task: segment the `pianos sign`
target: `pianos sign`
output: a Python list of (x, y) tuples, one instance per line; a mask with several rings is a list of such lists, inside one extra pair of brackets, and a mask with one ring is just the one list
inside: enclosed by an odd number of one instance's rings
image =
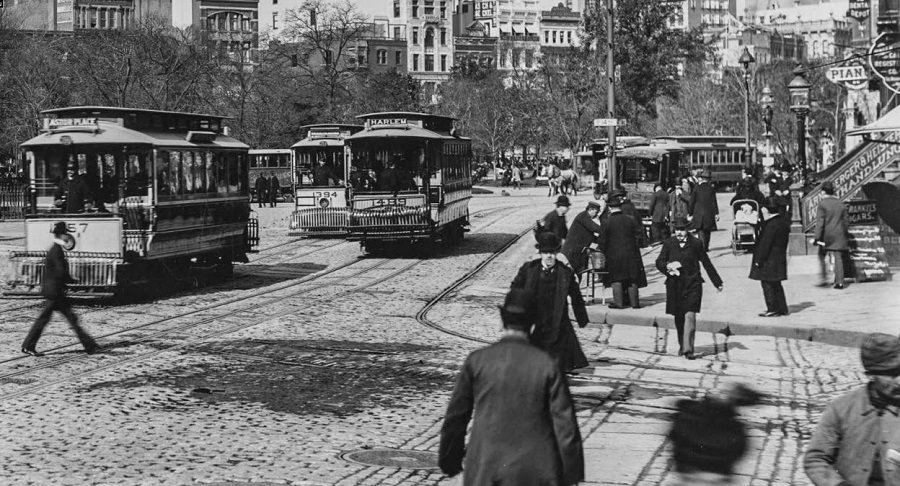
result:
[(867, 85), (868, 75), (865, 66), (857, 63), (852, 65), (838, 66), (828, 69), (826, 73), (827, 79), (836, 84), (843, 83), (849, 88), (858, 89), (865, 87)]

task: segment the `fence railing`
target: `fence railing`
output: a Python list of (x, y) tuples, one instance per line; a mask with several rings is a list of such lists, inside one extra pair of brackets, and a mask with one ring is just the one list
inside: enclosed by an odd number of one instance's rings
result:
[(0, 220), (13, 219), (23, 219), (25, 211), (25, 191), (27, 187), (24, 182), (13, 180), (8, 180), (0, 179)]

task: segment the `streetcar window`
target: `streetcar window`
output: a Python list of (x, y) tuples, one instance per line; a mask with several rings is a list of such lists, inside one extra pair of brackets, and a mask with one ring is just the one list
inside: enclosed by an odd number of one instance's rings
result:
[(217, 151), (214, 156), (218, 186), (218, 193), (225, 194), (228, 192), (228, 176), (227, 159), (225, 154)]
[(181, 159), (182, 190), (180, 194), (192, 194), (194, 186), (194, 175), (192, 165), (192, 153), (186, 151), (180, 153)]
[(174, 194), (176, 191), (170, 176), (169, 153), (163, 150), (158, 150), (156, 156), (156, 169), (157, 191), (160, 196), (168, 196)]
[(126, 196), (145, 196), (147, 191), (148, 180), (146, 162), (146, 158), (138, 154), (129, 154), (126, 166)]
[(192, 169), (193, 171), (194, 193), (199, 193), (201, 194), (206, 192), (206, 187), (204, 159), (201, 152), (193, 152), (193, 164)]
[(622, 158), (618, 164), (621, 177), (621, 182), (627, 183), (648, 182), (658, 182), (660, 179), (660, 164), (658, 160)]
[(177, 151), (172, 151), (170, 154), (170, 176), (173, 183), (173, 195), (182, 194), (184, 193), (184, 187), (182, 175), (182, 167), (181, 152)]
[(215, 168), (212, 151), (207, 151), (203, 153), (205, 171), (207, 183), (206, 192), (211, 193), (215, 193), (217, 190)]

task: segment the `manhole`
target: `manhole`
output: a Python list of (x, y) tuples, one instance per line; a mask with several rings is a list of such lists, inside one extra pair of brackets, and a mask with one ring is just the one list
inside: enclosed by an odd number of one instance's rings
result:
[(389, 449), (375, 450), (370, 449), (347, 452), (340, 455), (341, 459), (369, 466), (373, 466), (392, 467), (404, 469), (438, 469), (438, 457), (437, 453), (425, 451)]

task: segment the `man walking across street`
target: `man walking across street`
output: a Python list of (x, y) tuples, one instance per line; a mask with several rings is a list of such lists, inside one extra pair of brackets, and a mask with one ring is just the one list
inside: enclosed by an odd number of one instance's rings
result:
[[(573, 485), (584, 479), (584, 462), (582, 442), (570, 393), (565, 379), (550, 356), (528, 343), (528, 330), (532, 324), (531, 313), (534, 297), (525, 290), (513, 289), (509, 293), (501, 310), (503, 337), (496, 343), (471, 353), (464, 362), (448, 406), (441, 432), (438, 463), (442, 471), (451, 477), (463, 472), (463, 484), (467, 486), (498, 485), (518, 486)], [(470, 418), (472, 422), (469, 444), (464, 443)]]
[(567, 237), (568, 230), (565, 215), (569, 211), (571, 204), (569, 198), (564, 195), (560, 195), (557, 199), (555, 209), (544, 216), (538, 223), (538, 233), (546, 231), (553, 233), (562, 241)]
[(625, 292), (626, 288), (630, 306), (636, 309), (640, 307), (638, 289), (647, 285), (647, 281), (640, 253), (640, 249), (644, 240), (644, 232), (640, 221), (622, 212), (623, 197), (616, 193), (611, 193), (607, 203), (610, 213), (607, 221), (603, 224), (597, 248), (602, 251), (605, 257), (607, 274), (605, 280), (606, 285), (612, 287), (613, 295), (613, 301), (608, 307), (615, 309), (625, 308)]
[(267, 179), (264, 173), (261, 173), (257, 179), (255, 183), (255, 188), (257, 197), (258, 205), (260, 208), (264, 206), (264, 203), (268, 201), (268, 190), (269, 184)]
[(719, 221), (719, 214), (715, 190), (710, 181), (711, 174), (706, 170), (699, 172), (699, 182), (691, 193), (688, 211), (691, 218), (691, 227), (697, 231), (697, 234), (703, 245), (705, 251), (709, 251), (710, 234), (717, 229), (716, 223)]
[(602, 202), (595, 200), (589, 200), (586, 209), (575, 216), (569, 229), (562, 251), (565, 256), (579, 278), (581, 273), (588, 268), (589, 248), (596, 248), (596, 243), (602, 227), (594, 221), (602, 207)]
[(273, 208), (277, 206), (277, 198), (280, 194), (280, 185), (274, 171), (270, 171), (268, 180), (269, 182), (268, 190), (269, 204)]
[(34, 356), (44, 355), (36, 350), (36, 346), (42, 334), (54, 311), (62, 313), (75, 333), (87, 353), (91, 354), (95, 352), (98, 346), (91, 336), (81, 327), (68, 299), (65, 294), (67, 284), (74, 281), (70, 275), (66, 258), (64, 252), (64, 248), (70, 249), (74, 242), (68, 231), (65, 222), (57, 222), (51, 231), (54, 236), (54, 243), (48, 252), (45, 260), (41, 285), (41, 294), (46, 299), (44, 308), (34, 323), (22, 344), (21, 352)]
[(843, 289), (844, 268), (843, 255), (849, 248), (848, 243), (849, 217), (847, 207), (835, 195), (835, 190), (832, 182), (827, 181), (822, 184), (822, 190), (825, 196), (819, 203), (817, 210), (816, 223), (816, 244), (819, 248), (819, 257), (820, 261), (822, 286), (827, 286), (827, 260), (831, 261), (834, 274), (834, 280), (833, 284), (835, 289)]
[(700, 312), (702, 296), (702, 287), (703, 281), (700, 270), (702, 264), (714, 287), (721, 292), (723, 288), (723, 282), (709, 258), (700, 241), (689, 234), (686, 220), (678, 220), (674, 223), (675, 235), (665, 240), (656, 262), (657, 269), (666, 276), (666, 313), (674, 316), (679, 344), (679, 354), (690, 360), (694, 360), (694, 341), (696, 326), (696, 314)]
[(781, 282), (787, 279), (787, 261), (786, 254), (789, 238), (790, 222), (784, 215), (780, 214), (781, 206), (770, 199), (762, 209), (764, 223), (755, 247), (749, 279), (760, 280), (767, 308), (766, 312), (760, 313), (759, 317), (772, 317), (787, 316), (789, 312), (783, 287)]
[(861, 360), (869, 380), (867, 384), (840, 397), (828, 404), (813, 433), (804, 458), (804, 468), (810, 480), (817, 486), (893, 486), (900, 485), (900, 339), (890, 334), (874, 333), (865, 337), (861, 349)]
[(538, 234), (536, 247), (541, 257), (522, 265), (512, 283), (511, 288), (525, 289), (532, 295), (535, 302), (534, 315), (535, 328), (530, 341), (554, 357), (562, 371), (567, 373), (588, 365), (587, 359), (582, 350), (569, 316), (567, 298), (571, 299), (571, 304), (579, 327), (585, 327), (588, 322), (587, 312), (579, 286), (571, 267), (559, 261), (560, 240), (555, 234), (546, 232)]

